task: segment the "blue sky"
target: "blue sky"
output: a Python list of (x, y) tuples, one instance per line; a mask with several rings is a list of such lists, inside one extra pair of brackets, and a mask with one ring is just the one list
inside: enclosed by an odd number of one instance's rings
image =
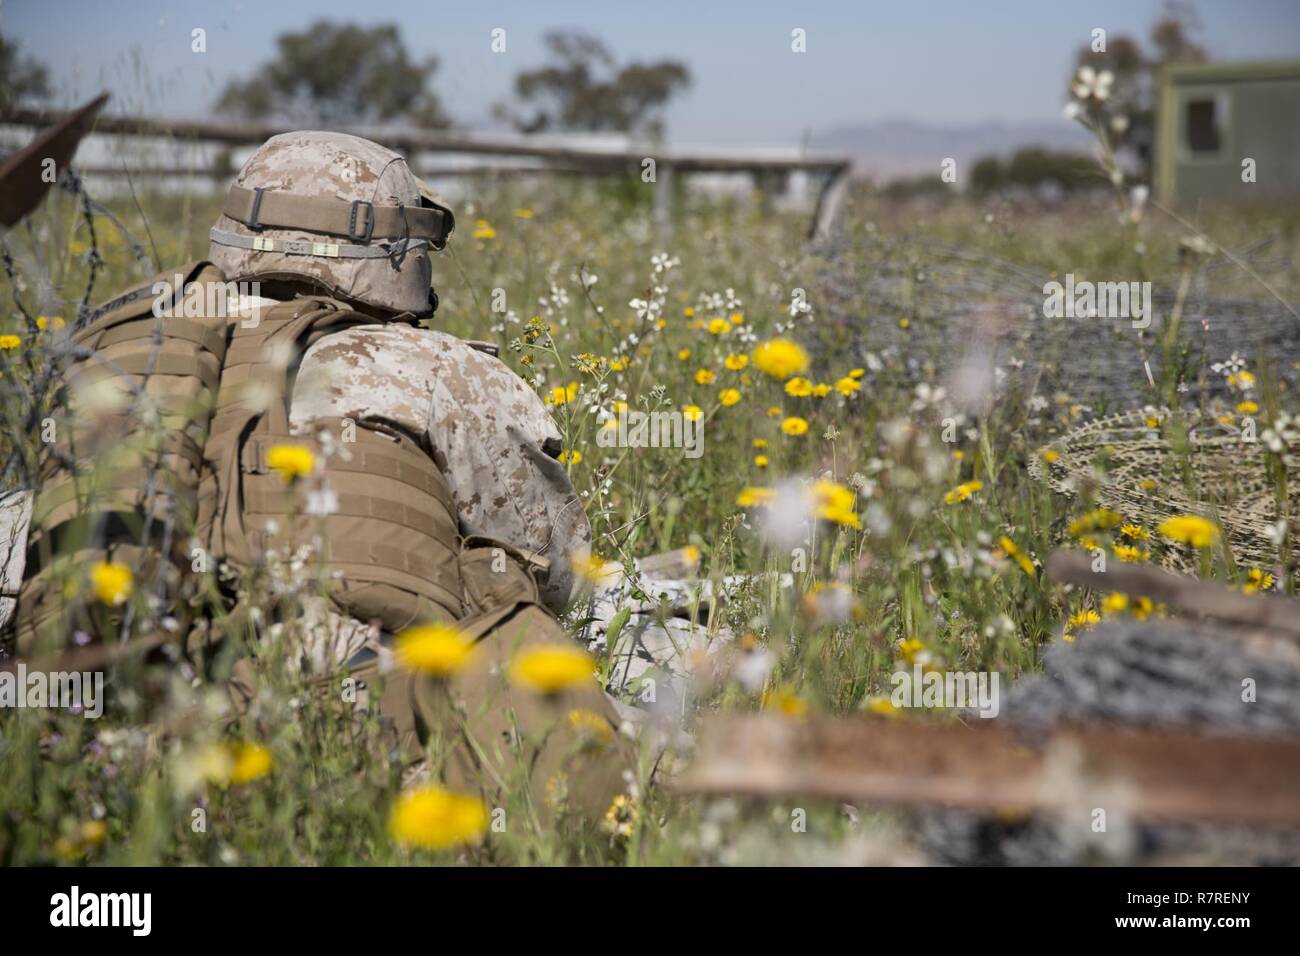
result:
[[(1145, 37), (1161, 6), (1159, 0), (1098, 0), (1068, 3), (1055, 0), (860, 0), (715, 2), (672, 0), (629, 2), (387, 0), (376, 5), (349, 0), (316, 0), (310, 4), (265, 0), (0, 0), (0, 30), (50, 66), (64, 101), (78, 100), (103, 87), (115, 92), (111, 109), (169, 116), (202, 116), (228, 78), (245, 77), (273, 53), (275, 35), (322, 18), (364, 23), (398, 22), (413, 55), (436, 54), (443, 62), (434, 84), (453, 114), (470, 127), (486, 124), (492, 102), (508, 94), (513, 73), (541, 62), (540, 36), (549, 28), (578, 27), (603, 37), (621, 58), (679, 58), (689, 64), (696, 82), (668, 112), (669, 139), (680, 142), (789, 143), (808, 131), (895, 118), (945, 125), (998, 121), (1054, 120), (1060, 117), (1063, 80), (1074, 48), (1087, 41), (1094, 27)], [(1197, 6), (1204, 28), (1200, 38), (1217, 60), (1300, 57), (1300, 0), (1203, 0)], [(507, 29), (508, 53), (491, 54), (488, 35), (495, 26)], [(209, 50), (201, 56), (190, 51), (190, 30), (205, 27)], [(790, 30), (807, 30), (807, 53), (790, 52)]]

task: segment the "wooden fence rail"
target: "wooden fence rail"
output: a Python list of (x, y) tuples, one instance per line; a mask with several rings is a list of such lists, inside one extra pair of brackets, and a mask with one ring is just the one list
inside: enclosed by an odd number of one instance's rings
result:
[[(765, 156), (754, 154), (663, 149), (651, 146), (602, 149), (547, 137), (489, 136), (462, 132), (383, 128), (348, 130), (412, 157), (424, 153), (529, 159), (541, 161), (518, 171), (596, 175), (641, 175), (651, 159), (654, 164), (654, 201), (656, 217), (664, 225), (671, 221), (674, 176), (678, 174), (727, 173), (747, 174), (765, 197), (782, 187), (790, 173), (803, 172), (822, 182), (809, 233), (811, 238), (828, 234), (841, 207), (850, 171), (848, 159), (832, 156)], [(126, 116), (99, 116), (93, 134), (129, 137), (159, 137), (225, 146), (254, 146), (289, 129), (279, 124), (193, 120), (173, 120)], [(0, 112), (0, 126), (43, 128), (62, 120), (67, 114), (54, 111), (15, 109)], [(156, 167), (160, 174), (220, 179), (230, 175), (229, 169)], [(97, 165), (93, 171), (105, 175), (119, 175), (123, 170)], [(454, 169), (438, 175), (463, 175), (467, 171)], [(502, 165), (497, 171), (508, 172), (516, 168)], [(474, 171), (487, 171), (481, 164)]]

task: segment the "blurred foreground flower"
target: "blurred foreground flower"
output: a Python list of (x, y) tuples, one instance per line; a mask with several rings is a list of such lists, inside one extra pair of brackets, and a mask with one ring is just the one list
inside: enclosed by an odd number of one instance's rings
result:
[(588, 550), (584, 550), (573, 554), (570, 558), (574, 572), (582, 579), (591, 584), (597, 586), (611, 585), (617, 582), (622, 573), (622, 566), (616, 562), (606, 560)]
[(593, 711), (583, 708), (576, 708), (569, 711), (567, 718), (568, 726), (583, 738), (596, 743), (606, 743), (613, 739), (613, 729), (608, 720)]
[(1213, 522), (1196, 515), (1183, 515), (1168, 519), (1159, 526), (1160, 535), (1176, 542), (1187, 544), (1199, 549), (1210, 547), (1218, 538), (1218, 528)]
[(509, 680), (515, 685), (540, 693), (550, 695), (572, 687), (586, 686), (594, 683), (595, 661), (590, 655), (575, 646), (557, 644), (526, 648), (515, 655), (509, 666)]
[(231, 758), (230, 775), (230, 782), (237, 785), (251, 782), (269, 774), (273, 765), (272, 755), (269, 749), (259, 744), (243, 742), (237, 742), (226, 745)]
[(311, 449), (303, 445), (279, 444), (268, 449), (266, 455), (266, 466), (279, 473), (286, 483), (310, 475), (315, 465), (315, 455)]
[(625, 794), (619, 794), (614, 798), (606, 812), (602, 824), (602, 828), (613, 836), (626, 839), (631, 836), (640, 817), (640, 811), (635, 799)]
[(175, 776), (178, 792), (184, 795), (191, 793), (205, 783), (221, 786), (246, 784), (269, 774), (273, 766), (273, 758), (268, 748), (259, 744), (242, 741), (223, 741), (208, 744), (182, 754), (175, 765)]
[(478, 840), (486, 830), (489, 822), (488, 806), (476, 797), (453, 793), (437, 786), (429, 786), (404, 792), (398, 798), (390, 814), (388, 825), (390, 835), (396, 843), (431, 850), (439, 850)]
[(759, 344), (753, 352), (752, 356), (755, 366), (771, 377), (783, 380), (807, 370), (809, 359), (805, 350), (800, 345), (783, 338), (775, 338)]
[(976, 479), (958, 485), (944, 494), (944, 502), (951, 505), (966, 501), (974, 494), (982, 489), (983, 485), (982, 481)]
[(74, 835), (63, 835), (57, 838), (53, 847), (53, 853), (56, 859), (65, 862), (72, 862), (86, 856), (91, 851), (104, 843), (108, 833), (107, 825), (103, 820), (92, 820), (81, 822)]
[(398, 665), (408, 670), (440, 678), (446, 678), (462, 669), (471, 657), (475, 645), (474, 641), (455, 627), (444, 623), (435, 623), (407, 629), (398, 634), (394, 644), (395, 659)]
[(762, 697), (762, 709), (776, 713), (784, 717), (796, 719), (806, 716), (809, 710), (807, 702), (792, 691), (785, 689), (767, 690)]
[(99, 562), (92, 566), (90, 574), (91, 589), (97, 601), (112, 606), (120, 606), (126, 602), (133, 590), (133, 575), (131, 569), (123, 564), (108, 562)]
[(820, 518), (838, 524), (858, 529), (862, 527), (861, 522), (855, 510), (856, 495), (851, 489), (827, 479), (819, 479), (813, 486), (811, 494), (816, 515)]

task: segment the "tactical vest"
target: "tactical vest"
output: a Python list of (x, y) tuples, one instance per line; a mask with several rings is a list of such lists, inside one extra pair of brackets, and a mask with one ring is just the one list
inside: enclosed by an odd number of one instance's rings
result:
[[(262, 309), (257, 322), (226, 315), (224, 275), (202, 261), (178, 271), (185, 283), (177, 289), (174, 275), (166, 274), (107, 303), (74, 335), (55, 418), (55, 441), (44, 456), (31, 524), (27, 568), (17, 604), (19, 653), (62, 649), (71, 638), (116, 636), (128, 623), (133, 603), (94, 591), (87, 572), (101, 561), (129, 566), (137, 587), (149, 587), (166, 612), (181, 618), (214, 595), (229, 598), (227, 583), (260, 561), (268, 547), (316, 546), (324, 589), (339, 612), (395, 632), (417, 621), (459, 619), (466, 611), (457, 520), (448, 485), (430, 455), (410, 436), (381, 422), (328, 420), (310, 423), (311, 434), (293, 435), (288, 426), (294, 377), (301, 354), (322, 335), (377, 320), (328, 297), (303, 296)], [(308, 515), (302, 489), (269, 466), (268, 453), (278, 445), (309, 445), (325, 461), (331, 506)], [(333, 436), (326, 446), (316, 437), (323, 429)]]

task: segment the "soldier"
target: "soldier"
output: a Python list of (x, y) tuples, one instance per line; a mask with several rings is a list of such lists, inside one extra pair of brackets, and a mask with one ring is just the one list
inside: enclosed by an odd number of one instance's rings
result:
[[(72, 443), (47, 464), (33, 510), (27, 568), (18, 601), (19, 646), (102, 624), (102, 607), (69, 610), (59, 562), (88, 563), (100, 556), (154, 568), (169, 586), (168, 603), (184, 590), (167, 567), (189, 564), (184, 536), (171, 530), (192, 520), (196, 550), (237, 576), (284, 540), (318, 547), (327, 594), (303, 600), (304, 660), (320, 673), (343, 667), (364, 680), (388, 672), (381, 708), (408, 740), (438, 736), (477, 741), (453, 751), (444, 770), (456, 783), (502, 782), (518, 770), (521, 739), (547, 740), (523, 772), (549, 785), (557, 774), (577, 774), (591, 785), (565, 787), (596, 813), (620, 787), (624, 757), (616, 738), (598, 760), (544, 730), (562, 699), (588, 729), (598, 720), (615, 727), (615, 713), (589, 673), (570, 680), (532, 682), (537, 695), (507, 680), (521, 648), (566, 649), (571, 642), (553, 615), (568, 602), (574, 579), (569, 557), (589, 546), (590, 527), (558, 456), (560, 436), (541, 400), (487, 348), (418, 326), (436, 310), (429, 256), (449, 241), (453, 214), (412, 174), (402, 156), (356, 136), (306, 130), (273, 137), (246, 161), (211, 232), (210, 260), (111, 300), (73, 337), (81, 355), (69, 373), (82, 397), (61, 434)], [(453, 622), (478, 643), (474, 663), (451, 684), (390, 668), (393, 635), (429, 622)], [(106, 376), (134, 397), (148, 397), (155, 441), (132, 441), (140, 426), (138, 404), (106, 401), (98, 381)], [(91, 515), (83, 481), (66, 463), (113, 464), (94, 489)], [(232, 308), (214, 316), (207, 290), (215, 285), (232, 294)], [(304, 508), (303, 485), (310, 480), (316, 498)], [(146, 537), (154, 524), (169, 530), (161, 539)], [(324, 469), (293, 465), (324, 460)]]

